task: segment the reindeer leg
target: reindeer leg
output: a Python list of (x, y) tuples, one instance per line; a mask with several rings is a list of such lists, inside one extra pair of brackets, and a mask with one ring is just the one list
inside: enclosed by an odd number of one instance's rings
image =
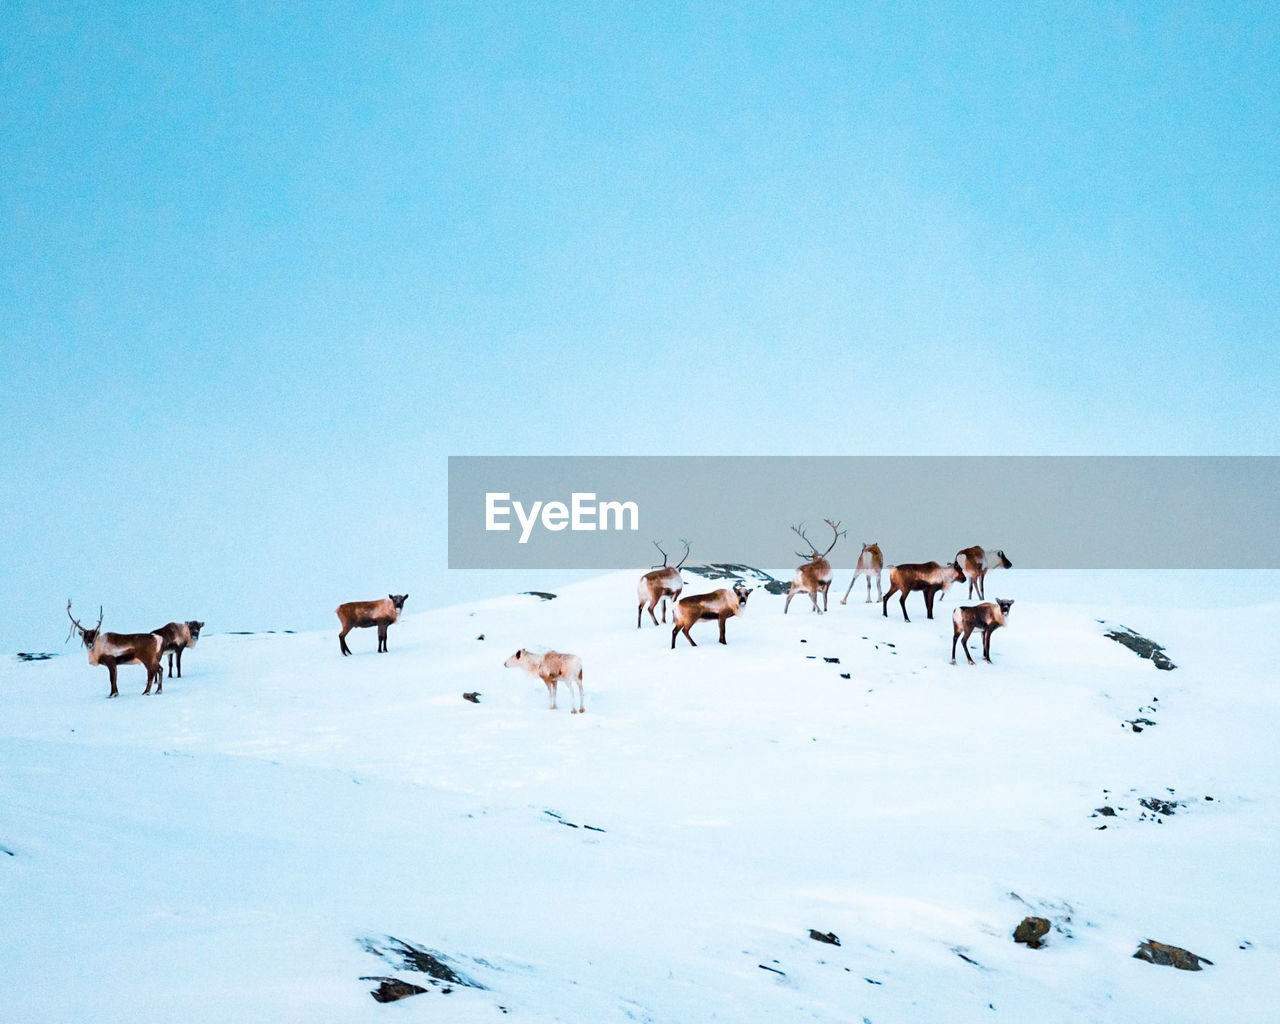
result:
[(957, 642), (960, 635), (960, 630), (957, 628), (953, 628), (953, 641), (950, 664), (955, 666), (956, 662), (956, 657), (955, 657)]
[(171, 679), (173, 677), (174, 657), (174, 651), (170, 651), (168, 655), (168, 674)]
[[(882, 600), (883, 608), (883, 616), (887, 618), (887, 605), (889, 601), (897, 591), (896, 585), (892, 585), (888, 594), (884, 596)], [(905, 611), (905, 605), (904, 607), (904, 613)]]
[[(162, 693), (162, 689), (164, 676), (164, 666), (158, 659), (154, 671), (156, 682), (156, 694), (159, 695)], [(152, 669), (148, 666), (148, 673), (151, 674)]]
[(116, 665), (113, 659), (102, 659), (102, 662), (108, 667), (111, 691), (108, 698), (118, 697)]
[[(583, 699), (583, 691), (582, 672), (580, 669), (576, 678), (577, 695), (578, 694), (577, 702), (578, 706), (570, 713), (584, 713), (585, 709)], [(573, 690), (575, 680), (569, 679), (566, 684), (570, 690), (571, 706), (572, 708)]]
[[(655, 626), (659, 626), (659, 621), (655, 613), (655, 609), (660, 602), (660, 598), (659, 601), (655, 601), (651, 600), (649, 604), (649, 613)], [(665, 621), (665, 609), (664, 612), (664, 616), (663, 621)]]
[(549, 697), (549, 710), (557, 710), (556, 699), (556, 680), (543, 679), (547, 688)]
[(983, 631), (983, 659), (989, 664), (991, 663), (990, 654), (990, 642), (992, 630), (988, 629)]
[(671, 649), (674, 650), (676, 645), (676, 640), (677, 636), (680, 631), (680, 627), (678, 624), (673, 628), (672, 632)]
[(969, 666), (975, 664), (968, 647), (968, 640), (972, 632), (972, 627), (965, 630), (962, 642)]
[(345, 638), (350, 631), (350, 627), (346, 627), (339, 633), (340, 647), (340, 651), (344, 656), (348, 656), (352, 653), (346, 643)]
[(978, 592), (979, 600), (985, 600), (985, 570), (977, 576)]
[(794, 583), (791, 590), (789, 590), (784, 604), (784, 614), (786, 614), (794, 594)]
[[(878, 602), (880, 599), (882, 585), (881, 576), (878, 574), (876, 578), (877, 598)], [(870, 593), (870, 578), (868, 575), (868, 602), (871, 602)]]
[[(856, 571), (848, 587), (844, 596), (841, 601), (842, 604), (847, 604), (847, 600), (850, 593), (856, 583), (858, 578)], [(870, 581), (868, 576), (868, 587), (869, 589)], [(869, 601), (869, 594), (868, 599)]]
[(725, 633), (726, 623), (728, 616), (726, 613), (721, 613), (719, 617), (719, 644), (727, 645)]
[(828, 604), (829, 592), (831, 584), (830, 579), (824, 583), (822, 588), (823, 596), (823, 608), (824, 614), (828, 609)]
[[(903, 615), (904, 621), (910, 622), (907, 612), (906, 602), (909, 592), (910, 591), (904, 590), (901, 593), (900, 603)], [(886, 601), (886, 609), (887, 607), (887, 599)]]
[(925, 600), (927, 619), (933, 619), (933, 609), (934, 599), (936, 592), (936, 588), (930, 587), (926, 587), (923, 591), (923, 595)]

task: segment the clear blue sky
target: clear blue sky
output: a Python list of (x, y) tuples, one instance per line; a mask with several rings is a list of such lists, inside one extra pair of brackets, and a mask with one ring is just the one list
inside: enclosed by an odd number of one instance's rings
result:
[(445, 463), (448, 454), (1277, 453), (1280, 244), (1280, 14), (1274, 4), (286, 4), (9, 3), (0, 13), (0, 651), (61, 647), (64, 600), (107, 605), (110, 629), (152, 628), (171, 618), (204, 617), (214, 629), (326, 627), (339, 600), (408, 590), (413, 611), (499, 585), (445, 570)]

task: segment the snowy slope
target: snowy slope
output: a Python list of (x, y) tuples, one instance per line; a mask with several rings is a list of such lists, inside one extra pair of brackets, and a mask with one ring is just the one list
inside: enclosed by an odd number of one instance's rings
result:
[[(142, 669), (121, 668), (121, 698), (108, 701), (106, 673), (70, 649), (52, 661), (0, 664), (0, 1021), (711, 1021), (1265, 1021), (1280, 1003), (1279, 699), (1273, 682), (1280, 606), (1196, 597), (1194, 581), (1114, 574), (1074, 577), (1013, 571), (990, 578), (987, 594), (1017, 598), (1009, 626), (993, 638), (994, 665), (949, 666), (951, 594), (931, 623), (914, 595), (909, 624), (854, 595), (822, 618), (758, 589), (721, 648), (712, 622), (670, 651), (670, 629), (634, 628), (636, 573), (610, 575), (562, 590), (553, 602), (518, 596), (412, 616), (390, 630), (390, 654), (376, 655), (373, 630), (350, 636), (355, 657), (340, 658), (335, 630), (321, 634), (206, 635), (161, 696), (141, 697)], [(586, 715), (548, 711), (542, 684), (501, 664), (520, 645), (578, 652), (586, 666)], [(376, 957), (360, 944), (389, 936), (430, 948), (483, 987), (439, 986)], [(1165, 673), (1104, 636), (1098, 620), (1125, 624), (1164, 644), (1179, 668)], [(1132, 959), (1143, 938), (1179, 944), (1215, 962), (1197, 974)], [(376, 1004), (364, 976), (396, 976), (432, 990), (395, 1004)], [(1013, 944), (1011, 930), (1029, 913), (1055, 922), (1045, 949)], [(1183, 801), (1172, 816), (1143, 810), (1143, 796)], [(812, 941), (808, 929), (838, 934), (839, 947)]]

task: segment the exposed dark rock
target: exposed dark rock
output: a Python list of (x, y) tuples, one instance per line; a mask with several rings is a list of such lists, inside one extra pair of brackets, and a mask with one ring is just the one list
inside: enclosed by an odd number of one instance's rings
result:
[(1148, 939), (1142, 942), (1133, 957), (1156, 965), (1171, 966), (1182, 970), (1195, 971), (1201, 970), (1201, 964), (1214, 965), (1212, 961), (1184, 949)]
[(544, 810), (544, 814), (550, 817), (561, 824), (575, 829), (580, 828), (590, 831), (599, 832), (603, 833), (607, 831), (603, 828), (585, 824), (574, 823), (563, 818), (559, 813), (549, 810)]
[(1044, 944), (1043, 939), (1049, 932), (1051, 925), (1047, 918), (1028, 916), (1018, 925), (1013, 934), (1014, 942), (1025, 944), (1030, 948), (1035, 949), (1041, 948)]
[(809, 929), (809, 937), (813, 940), (837, 946), (841, 945), (839, 938), (833, 932), (823, 933), (813, 929)]
[(1141, 805), (1149, 810), (1162, 815), (1173, 815), (1177, 807), (1182, 805), (1177, 801), (1165, 800), (1155, 797), (1150, 797), (1139, 800)]
[(1105, 817), (1109, 817), (1117, 815), (1115, 809), (1108, 805), (1101, 807), (1095, 809), (1096, 813)]
[(48, 660), (58, 656), (54, 653), (44, 652), (19, 652), (16, 656), (19, 661), (27, 662)]
[(825, 663), (840, 664), (840, 657), (825, 657), (824, 655), (823, 659)]
[(485, 634), (480, 634), (475, 638), (479, 641), (484, 641), (485, 639)]
[(359, 940), (362, 948), (402, 970), (416, 971), (433, 979), (432, 984), (440, 982), (481, 989), (486, 987), (449, 966), (448, 958), (443, 954), (391, 936), (385, 936), (381, 939), (367, 938)]
[(463, 694), (463, 698), (468, 701), (474, 703), (479, 703), (480, 692), (469, 692)]
[(768, 966), (764, 964), (758, 964), (759, 968), (786, 977), (785, 972), (776, 968)]
[(363, 976), (359, 980), (379, 982), (378, 988), (371, 990), (370, 994), (377, 1001), (381, 1003), (388, 1003), (426, 992), (426, 988), (393, 977)]
[(784, 595), (790, 590), (790, 583), (773, 577), (769, 574), (753, 567), (737, 563), (709, 563), (703, 565), (687, 566), (681, 571), (696, 575), (709, 580), (734, 579), (756, 581), (762, 584), (766, 592), (775, 595)]
[(1171, 670), (1177, 667), (1166, 655), (1164, 647), (1142, 636), (1135, 631), (1124, 625), (1110, 628), (1104, 635), (1108, 638), (1117, 641), (1143, 658), (1151, 660), (1158, 669)]
[(848, 673), (840, 673), (840, 677), (843, 679), (850, 679), (852, 674)]
[(530, 591), (526, 592), (520, 592), (524, 595), (537, 597), (544, 601), (548, 601), (556, 599), (557, 595), (553, 593), (536, 591)]

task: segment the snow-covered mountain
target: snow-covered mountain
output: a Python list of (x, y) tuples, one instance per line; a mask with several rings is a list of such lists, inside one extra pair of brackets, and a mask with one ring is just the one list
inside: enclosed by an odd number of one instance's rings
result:
[[(0, 664), (0, 1021), (289, 1021), (834, 1021), (1270, 1021), (1280, 1005), (1280, 768), (1277, 604), (1251, 594), (1195, 594), (1211, 577), (1011, 572), (990, 576), (986, 593), (1016, 599), (1008, 626), (993, 636), (994, 665), (949, 665), (954, 588), (931, 622), (915, 594), (909, 623), (854, 594), (823, 617), (758, 588), (720, 646), (711, 622), (670, 650), (671, 628), (635, 627), (635, 573), (614, 574), (561, 590), (553, 600), (521, 595), (405, 617), (379, 656), (371, 629), (351, 634), (352, 658), (340, 657), (335, 629), (321, 634), (205, 635), (160, 696), (142, 697), (143, 669), (122, 667), (119, 700), (106, 700), (107, 675), (70, 647), (51, 660)], [(502, 661), (520, 646), (575, 652), (585, 663), (586, 715), (549, 710), (542, 684)], [(1213, 962), (1196, 974), (1132, 958), (1145, 938), (1178, 945)], [(1164, 672), (1104, 634), (1122, 625), (1164, 645), (1177, 668)], [(1032, 950), (1010, 938), (1027, 915), (1052, 923), (1044, 948)], [(385, 1006), (369, 997), (385, 977), (415, 984), (426, 992)], [(725, 585), (688, 575), (688, 594)]]

